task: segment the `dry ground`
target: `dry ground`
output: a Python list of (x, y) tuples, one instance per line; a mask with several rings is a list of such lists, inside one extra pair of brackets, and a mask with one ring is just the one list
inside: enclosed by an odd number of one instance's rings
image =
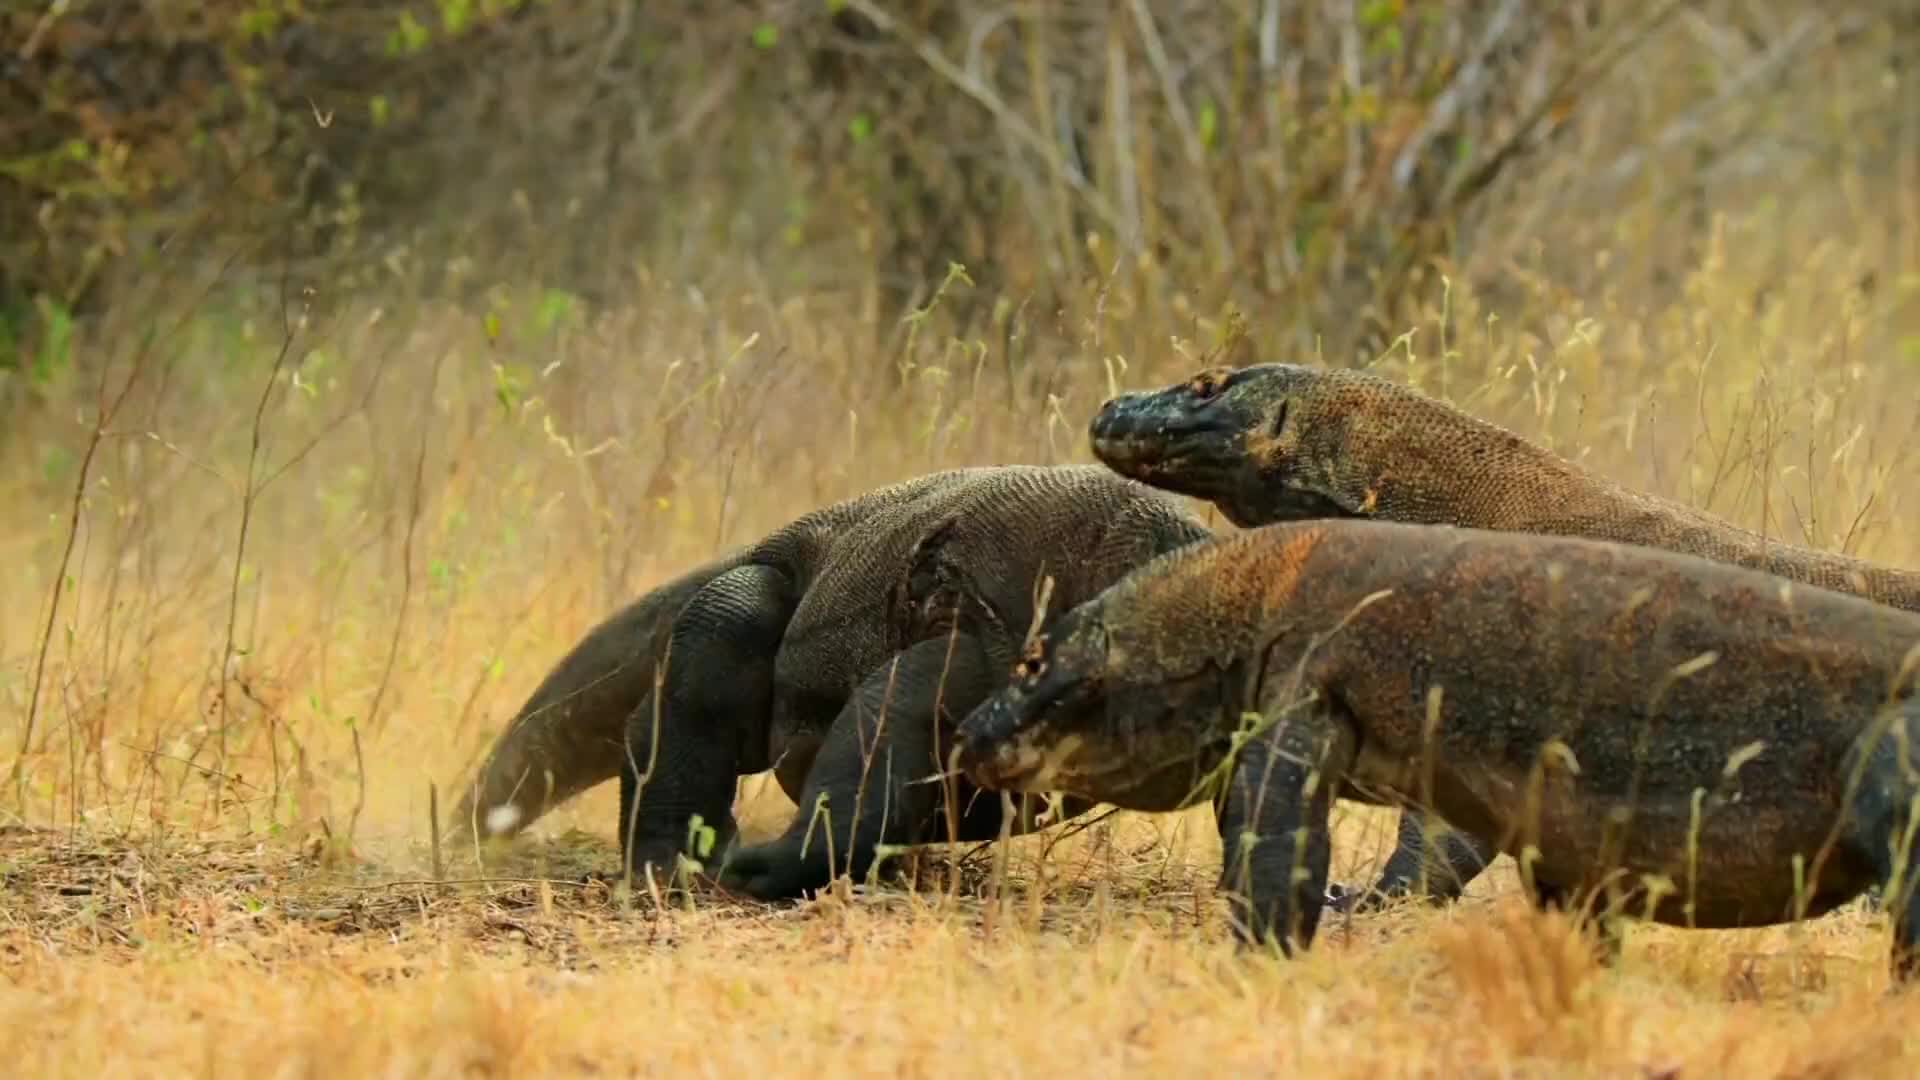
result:
[[(1312, 959), (1294, 965), (1233, 953), (1212, 894), (1203, 818), (1186, 816), (1187, 841), (1134, 822), (1062, 842), (1035, 873), (1038, 843), (1024, 843), (998, 896), (979, 870), (963, 874), (958, 897), (896, 886), (777, 908), (700, 897), (689, 907), (622, 904), (592, 871), (611, 865), (605, 840), (572, 831), (488, 865), (489, 883), (431, 884), (420, 850), (329, 866), (321, 851), (255, 841), (136, 843), (14, 827), (5, 832), (0, 1051), (22, 1075), (592, 1075), (893, 1074), (916, 1075), (1418, 1075), (1825, 1076), (1912, 1075), (1920, 1001), (1884, 994), (1882, 921), (1851, 910), (1804, 927), (1721, 935), (1638, 928), (1619, 970), (1598, 969), (1558, 923), (1526, 912), (1505, 869), (1451, 912), (1403, 910), (1330, 923)], [(1366, 849), (1386, 834), (1349, 816), (1342, 852)]]
[[(1556, 924), (1520, 909), (1506, 860), (1458, 906), (1333, 921), (1304, 962), (1236, 955), (1210, 888), (1218, 857), (1203, 810), (1163, 820), (1124, 814), (1067, 839), (1015, 842), (1003, 875), (972, 853), (951, 895), (938, 885), (950, 853), (928, 855), (919, 892), (896, 886), (777, 909), (704, 898), (662, 911), (591, 879), (612, 864), (612, 790), (599, 790), (554, 814), (510, 852), (445, 852), (447, 884), (430, 882), (429, 783), (444, 797), (552, 662), (603, 614), (654, 580), (827, 500), (925, 469), (991, 461), (1085, 460), (1083, 418), (1110, 388), (1183, 378), (1208, 324), (1171, 325), (1114, 289), (1076, 330), (1080, 347), (1028, 345), (1016, 365), (1000, 328), (927, 326), (886, 353), (821, 303), (645, 281), (632, 308), (581, 319), (562, 298), (501, 295), (489, 313), (407, 301), (296, 310), (287, 353), (276, 309), (204, 312), (140, 351), (150, 316), (132, 313), (75, 344), (83, 365), (0, 437), (0, 777), (0, 1058), (11, 1075), (931, 1075), (1906, 1076), (1920, 1068), (1920, 1000), (1886, 993), (1884, 919), (1853, 908), (1806, 925), (1735, 934), (1635, 928), (1619, 969), (1597, 969)], [(1749, 253), (1789, 243), (1760, 226), (1729, 229), (1698, 271), (1661, 299), (1532, 295), (1498, 317), (1457, 286), (1381, 367), (1609, 473), (1799, 542), (1919, 565), (1919, 274), (1888, 280), (1869, 302), (1847, 291), (1863, 249), (1830, 236), (1795, 240), (1795, 276), (1764, 296), (1735, 273)], [(1341, 811), (1335, 871), (1350, 881), (1370, 876), (1392, 834), (1379, 812)], [(786, 801), (753, 778), (743, 788), (752, 828), (771, 829)]]

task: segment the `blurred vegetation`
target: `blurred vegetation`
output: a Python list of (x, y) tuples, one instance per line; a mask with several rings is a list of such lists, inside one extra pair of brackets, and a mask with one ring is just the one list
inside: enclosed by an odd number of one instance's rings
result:
[(208, 789), (210, 808), (349, 836), (359, 815), (397, 830), (424, 817), (423, 761), (446, 783), (598, 615), (673, 571), (827, 502), (918, 471), (989, 462), (1086, 460), (1084, 419), (1108, 392), (1186, 377), (1235, 308), (1261, 358), (1374, 366), (1639, 488), (1680, 499), (1791, 541), (1914, 566), (1920, 552), (1920, 10), (1910, 0), (1618, 2), (1277, 0), (990, 4), (863, 0), (710, 3), (37, 0), (0, 6), (0, 498), (0, 597), (0, 674), (0, 764), (35, 818), (160, 812)]
[[(1920, 161), (1920, 12), (1904, 0), (1864, 0), (1822, 8), (1771, 0), (1528, 3), (1523, 0), (1197, 0), (973, 4), (863, 0), (641, 4), (623, 0), (306, 0), (12, 0), (0, 16), (0, 378), (19, 386), (65, 362), (74, 319), (103, 311), (122, 286), (201, 258), (347, 293), (403, 274), (416, 288), (454, 297), (496, 285), (505, 271), (601, 305), (621, 302), (641, 270), (707, 289), (749, 271), (777, 291), (832, 298), (892, 334), (960, 262), (974, 284), (945, 305), (955, 320), (1009, 323), (1018, 304), (1041, 329), (1075, 324), (1090, 283), (1133, 285), (1140, 302), (1177, 321), (1231, 302), (1252, 313), (1261, 345), (1346, 363), (1380, 353), (1449, 274), (1494, 290), (1543, 276), (1573, 294), (1600, 280), (1672, 285), (1709, 233), (1709, 210), (1772, 201), (1785, 216), (1845, 167), (1907, 194), (1905, 207), (1854, 205), (1908, 235), (1895, 247), (1913, 267)], [(1604, 254), (1577, 226), (1620, 218)]]

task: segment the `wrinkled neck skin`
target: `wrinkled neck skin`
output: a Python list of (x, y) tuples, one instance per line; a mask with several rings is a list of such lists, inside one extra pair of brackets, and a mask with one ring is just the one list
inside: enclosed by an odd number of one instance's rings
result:
[(1372, 385), (1371, 380), (1328, 389), (1293, 407), (1293, 417), (1242, 432), (1245, 478), (1228, 501), (1216, 502), (1238, 526), (1247, 527), (1306, 518), (1383, 518), (1413, 524), (1442, 524), (1488, 528), (1521, 523), (1531, 511), (1531, 499), (1489, 499), (1490, 484), (1502, 478), (1525, 478), (1528, 487), (1591, 498), (1603, 493), (1593, 479), (1572, 464), (1506, 430), (1392, 385)]
[(1241, 528), (1252, 528), (1270, 524), (1317, 519), (1364, 517), (1363, 500), (1336, 490), (1329, 483), (1302, 478), (1297, 471), (1283, 465), (1269, 466), (1250, 464), (1229, 490), (1214, 492), (1190, 492), (1196, 497), (1209, 500), (1234, 525)]

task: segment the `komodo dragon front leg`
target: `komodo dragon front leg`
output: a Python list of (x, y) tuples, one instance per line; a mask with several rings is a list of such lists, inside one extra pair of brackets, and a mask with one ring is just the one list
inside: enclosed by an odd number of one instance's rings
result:
[(670, 879), (677, 866), (676, 855), (690, 847), (689, 827), (696, 813), (714, 832), (713, 855), (725, 850), (737, 831), (732, 811), (737, 775), (765, 770), (774, 691), (775, 655), (798, 600), (791, 579), (778, 567), (753, 563), (721, 574), (694, 594), (676, 620), (667, 649), (658, 710), (644, 710), (629, 719), (626, 757), (621, 767), (619, 837), (629, 865), (639, 878), (651, 864), (656, 881)]
[[(982, 646), (971, 635), (955, 634), (913, 644), (873, 670), (849, 698), (816, 755), (798, 800), (798, 812), (783, 834), (767, 843), (738, 849), (727, 861), (719, 878), (721, 886), (763, 899), (785, 899), (825, 887), (840, 872), (859, 882), (866, 877), (878, 858), (880, 847), (940, 841), (950, 835), (961, 841), (991, 840), (998, 835), (1002, 807), (997, 793), (985, 796), (963, 778), (945, 775), (944, 757), (957, 721), (994, 690), (1001, 667), (991, 664)], [(1066, 816), (1076, 816), (1094, 804), (1083, 800), (1066, 800)], [(949, 809), (958, 818), (951, 835), (944, 826)]]
[(1275, 942), (1289, 957), (1312, 942), (1325, 902), (1331, 846), (1329, 821), (1333, 799), (1356, 752), (1356, 731), (1334, 705), (1321, 698), (1277, 721), (1271, 729), (1247, 741), (1233, 756), (1224, 793), (1215, 805), (1223, 857), (1219, 888), (1228, 901), (1236, 936), (1244, 941)]

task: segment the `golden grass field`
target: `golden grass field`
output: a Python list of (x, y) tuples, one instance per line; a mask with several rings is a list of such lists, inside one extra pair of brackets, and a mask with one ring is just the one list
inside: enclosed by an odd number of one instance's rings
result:
[[(745, 279), (725, 293), (641, 275), (628, 306), (585, 315), (556, 296), (502, 293), (486, 306), (293, 298), (230, 310), (194, 305), (190, 280), (80, 338), (76, 373), (0, 440), (0, 764), (7, 766), (0, 857), (0, 1057), (10, 1075), (726, 1075), (1907, 1076), (1920, 1069), (1920, 998), (1887, 993), (1885, 918), (1853, 908), (1801, 926), (1722, 934), (1635, 927), (1619, 968), (1597, 968), (1557, 922), (1525, 911), (1506, 858), (1455, 907), (1328, 920), (1310, 957), (1290, 963), (1235, 952), (1212, 888), (1218, 852), (1205, 809), (1169, 819), (1120, 814), (1075, 835), (1021, 838), (995, 874), (989, 850), (962, 852), (959, 886), (845, 891), (796, 908), (618, 898), (588, 875), (614, 868), (612, 784), (555, 812), (508, 851), (447, 851), (444, 883), (432, 881), (428, 818), (546, 669), (595, 621), (654, 580), (824, 502), (927, 469), (985, 462), (1086, 460), (1084, 420), (1109, 390), (1185, 377), (1216, 325), (1111, 289), (1060, 324), (1072, 347), (1033, 346), (1015, 373), (1006, 327), (947, 326), (933, 316), (882, 343), (845, 307)], [(1797, 542), (1920, 566), (1920, 272), (1858, 290), (1859, 266), (1889, 258), (1874, 230), (1786, 235), (1732, 221), (1687, 278), (1661, 294), (1567, 296), (1544, 286), (1502, 311), (1453, 286), (1378, 367), (1633, 485), (1684, 499)], [(1389, 816), (1340, 808), (1335, 878), (1367, 879), (1392, 843)], [(747, 778), (741, 796), (750, 833), (765, 835), (791, 807), (767, 778)], [(1785, 266), (1784, 284), (1757, 298), (1753, 275)]]

